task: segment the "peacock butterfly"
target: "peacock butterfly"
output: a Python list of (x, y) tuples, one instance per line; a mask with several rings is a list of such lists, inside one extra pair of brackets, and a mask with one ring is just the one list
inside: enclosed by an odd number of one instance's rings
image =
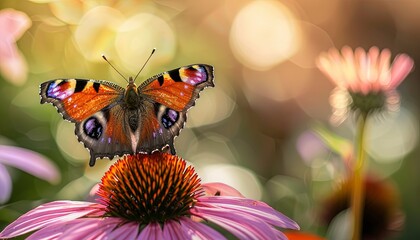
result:
[(201, 91), (207, 87), (214, 87), (213, 67), (205, 64), (194, 64), (167, 71), (150, 78), (137, 87), (134, 79), (130, 77), (126, 89), (111, 82), (99, 80), (77, 79), (56, 79), (45, 82), (40, 85), (41, 104), (46, 103), (52, 103), (66, 120), (75, 123), (75, 133), (79, 139), (90, 152), (90, 166), (94, 166), (96, 159), (106, 157), (110, 159), (127, 154), (134, 154), (140, 152), (150, 153), (156, 151), (162, 151), (169, 145), (171, 153), (175, 155), (175, 149), (173, 144), (174, 138), (178, 136), (186, 121), (186, 114), (189, 108), (193, 106)]

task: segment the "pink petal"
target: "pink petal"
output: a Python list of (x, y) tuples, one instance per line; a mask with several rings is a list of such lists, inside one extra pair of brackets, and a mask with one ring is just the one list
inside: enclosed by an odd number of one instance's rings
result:
[(17, 47), (14, 42), (4, 41), (0, 41), (0, 72), (4, 77), (5, 79), (14, 84), (19, 86), (26, 82), (27, 75), (28, 69), (26, 61), (24, 57)]
[(175, 221), (171, 220), (173, 221), (166, 221), (163, 226), (163, 239), (180, 240), (188, 239), (188, 237), (187, 233), (188, 229), (184, 229), (179, 222)]
[(136, 239), (143, 239), (158, 240), (163, 239), (163, 233), (162, 229), (159, 224), (155, 223), (150, 223), (142, 230), (138, 238)]
[(27, 70), (27, 65), (25, 60), (23, 56), (17, 48), (16, 44), (16, 40), (20, 38), (23, 33), (31, 26), (31, 21), (25, 13), (21, 12), (11, 9), (7, 9), (0, 11), (0, 72), (5, 78), (13, 83), (18, 85), (22, 84), (26, 80)]
[(392, 90), (396, 88), (406, 77), (414, 67), (414, 62), (408, 55), (404, 54), (399, 54), (395, 59), (392, 65), (391, 74), (391, 80), (389, 85), (388, 90)]
[[(127, 239), (135, 239), (133, 238), (128, 238), (131, 229), (138, 230), (138, 224), (134, 224), (134, 226), (127, 227), (126, 224), (123, 224), (123, 220), (119, 218), (108, 217), (106, 218), (87, 218), (75, 219), (67, 222), (63, 222), (53, 223), (49, 225), (44, 228), (39, 230), (30, 236), (27, 240), (36, 239), (108, 239), (122, 240)], [(118, 230), (118, 235), (112, 234)]]
[[(97, 236), (101, 234), (103, 229), (102, 229), (101, 225), (104, 221), (104, 219), (98, 218), (84, 218), (82, 219), (76, 219), (69, 222), (70, 223), (64, 224), (67, 226), (65, 231), (62, 236), (62, 239), (98, 239), (98, 237)], [(114, 224), (110, 226), (110, 230), (111, 229), (116, 226)]]
[(2, 204), (8, 201), (10, 197), (11, 194), (12, 184), (10, 176), (6, 168), (1, 164), (0, 165), (0, 204)]
[(352, 90), (358, 89), (357, 88), (357, 83), (359, 82), (356, 69), (357, 69), (357, 65), (353, 50), (348, 46), (344, 46), (341, 51), (345, 64), (345, 65), (342, 66), (345, 77), (342, 81), (345, 81), (345, 85)]
[(343, 82), (340, 78), (341, 73), (340, 72), (338, 68), (334, 63), (332, 59), (330, 59), (328, 55), (324, 54), (322, 54), (318, 57), (316, 61), (316, 65), (320, 70), (322, 72), (332, 81), (332, 83), (338, 86), (342, 86)]
[(276, 226), (283, 227), (281, 228), (299, 229), (298, 224), (286, 216), (275, 210), (266, 204), (262, 202), (243, 198), (229, 197), (200, 197), (199, 200), (193, 209), (198, 209), (208, 211), (221, 210), (221, 213), (225, 212), (232, 214), (240, 212), (248, 214), (253, 217), (260, 219), (269, 223)]
[(378, 60), (380, 52), (379, 48), (375, 46), (374, 46), (369, 49), (369, 50), (367, 58), (368, 59), (367, 80), (370, 84), (377, 82), (378, 76)]
[(93, 186), (89, 192), (89, 193), (85, 200), (91, 202), (98, 202), (98, 201), (100, 198), (101, 197), (97, 195), (97, 193), (100, 187), (100, 184), (98, 183)]
[(52, 224), (69, 221), (85, 216), (91, 213), (95, 213), (103, 211), (104, 206), (94, 203), (70, 201), (57, 201), (45, 204), (44, 204), (28, 212), (20, 217), (12, 223), (5, 228), (0, 234), (0, 238), (9, 238), (17, 236), (40, 229)]
[(344, 60), (337, 49), (333, 48), (328, 51), (328, 61), (330, 62), (328, 70), (333, 78), (332, 81), (335, 82), (337, 86), (347, 86), (347, 82), (345, 81), (345, 77), (342, 70), (344, 64)]
[(60, 222), (55, 224), (53, 223), (35, 232), (28, 237), (27, 240), (47, 239), (56, 239), (63, 235), (63, 234), (66, 230), (68, 227), (68, 223), (72, 222), (70, 221), (68, 222)]
[(112, 230), (113, 231), (109, 233), (108, 238), (109, 239), (136, 239), (139, 234), (139, 224), (134, 222), (128, 222)]
[[(123, 219), (114, 217), (107, 217), (105, 218), (85, 218), (73, 220), (68, 223), (66, 223), (67, 227), (63, 235), (60, 239), (106, 239), (115, 228), (120, 227), (121, 224), (123, 224)], [(119, 236), (113, 239), (124, 239)]]
[(12, 40), (16, 40), (20, 38), (25, 31), (31, 26), (31, 21), (29, 17), (23, 12), (18, 11), (8, 8), (10, 9), (4, 9), (0, 11), (0, 36), (2, 36), (2, 39)]
[(241, 214), (225, 212), (224, 216), (217, 214), (217, 211), (206, 211), (205, 213), (203, 212), (200, 217), (204, 218), (224, 228), (229, 231), (233, 234), (240, 239), (272, 239), (276, 236), (275, 231), (277, 231), (266, 223), (253, 218), (249, 218), (248, 216)]
[(188, 230), (189, 238), (192, 239), (226, 239), (223, 235), (216, 231), (212, 228), (204, 224), (193, 221), (192, 220), (185, 217), (184, 217), (180, 219), (180, 223), (184, 229)]
[(215, 182), (217, 183), (208, 183), (202, 184), (202, 186), (204, 190), (206, 195), (213, 196), (227, 196), (244, 197), (239, 191), (230, 186), (223, 183), (219, 183)]
[(359, 81), (356, 86), (355, 84), (356, 89), (355, 90), (364, 94), (368, 93), (370, 89), (368, 79), (370, 64), (366, 53), (365, 50), (359, 47), (360, 48), (356, 48), (355, 53), (355, 58), (357, 62), (357, 72), (359, 80)]
[(42, 155), (33, 151), (17, 147), (2, 145), (0, 145), (0, 163), (1, 163), (15, 167), (40, 178), (48, 181), (51, 183), (58, 183), (61, 177), (59, 172), (56, 166), (52, 162)]
[[(383, 87), (381, 86), (386, 86), (388, 85), (391, 78), (390, 75), (390, 65), (391, 53), (389, 49), (386, 48), (382, 50), (380, 56), (379, 55), (378, 72), (379, 70), (378, 82), (381, 88)], [(374, 89), (378, 91), (383, 89)]]

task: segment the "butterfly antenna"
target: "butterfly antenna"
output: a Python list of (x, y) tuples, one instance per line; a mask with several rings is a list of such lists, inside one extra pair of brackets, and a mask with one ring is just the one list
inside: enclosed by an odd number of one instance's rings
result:
[(122, 75), (122, 78), (128, 82), (129, 82), (126, 77), (123, 77), (125, 76), (121, 74), (111, 63), (106, 57), (103, 53), (102, 56), (102, 58), (117, 72), (121, 77)]
[(156, 48), (153, 48), (152, 52), (151, 53), (148, 58), (144, 64), (135, 77), (133, 81), (135, 81), (138, 76), (148, 62), (156, 50)]

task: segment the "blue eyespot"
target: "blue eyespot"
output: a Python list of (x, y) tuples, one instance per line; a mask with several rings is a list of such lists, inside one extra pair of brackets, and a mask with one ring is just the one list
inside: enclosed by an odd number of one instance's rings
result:
[(179, 118), (179, 113), (174, 110), (167, 108), (162, 116), (161, 121), (164, 127), (167, 129), (171, 127), (176, 123)]
[(83, 126), (83, 129), (86, 135), (94, 139), (98, 140), (101, 136), (103, 132), (103, 128), (102, 126), (97, 119), (98, 118), (92, 117), (85, 121), (85, 122)]

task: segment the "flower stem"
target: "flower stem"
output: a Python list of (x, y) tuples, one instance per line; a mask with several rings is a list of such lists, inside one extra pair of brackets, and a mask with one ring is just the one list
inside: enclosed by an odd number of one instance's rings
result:
[(365, 161), (365, 151), (364, 147), (365, 143), (365, 130), (366, 126), (367, 114), (360, 114), (358, 118), (357, 127), (356, 138), (356, 142), (357, 146), (356, 151), (357, 157), (353, 167), (353, 189), (351, 202), (352, 220), (352, 224), (353, 228), (352, 237), (353, 240), (357, 240), (361, 239), (361, 235), (363, 219), (364, 197), (364, 186), (363, 181), (364, 175), (363, 168)]

